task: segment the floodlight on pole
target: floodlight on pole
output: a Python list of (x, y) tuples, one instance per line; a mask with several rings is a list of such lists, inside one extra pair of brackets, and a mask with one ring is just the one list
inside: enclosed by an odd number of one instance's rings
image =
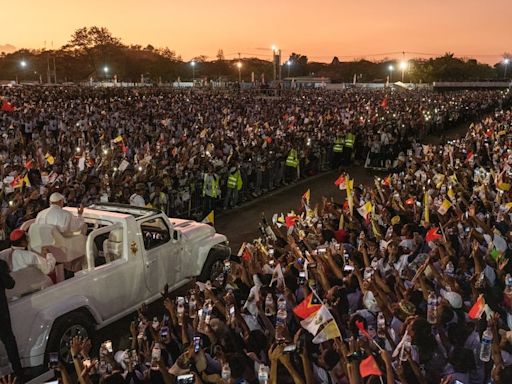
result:
[(390, 74), (389, 77), (389, 81), (391, 84), (392, 80), (392, 74), (394, 70), (394, 66), (393, 65), (389, 65), (388, 68)]
[(20, 63), (20, 65), (23, 69), (24, 68), (27, 66), (27, 62), (24, 60), (23, 59)]
[(287, 66), (287, 77), (290, 77), (290, 69), (292, 65), (292, 62), (293, 61), (289, 60), (286, 62)]
[(402, 84), (404, 81), (404, 75), (406, 70), (408, 66), (408, 62), (406, 61), (401, 61), (400, 64), (400, 68), (402, 71)]
[(193, 82), (195, 82), (195, 69), (196, 63), (195, 61), (191, 61), (190, 66), (191, 64), (193, 75)]
[(508, 64), (510, 63), (510, 59), (509, 58), (505, 58), (503, 61), (505, 68), (504, 73), (504, 77), (506, 80), (507, 74)]
[(236, 67), (237, 65), (238, 70), (239, 80), (238, 80), (240, 84), (241, 82), (241, 72), (242, 64), (241, 62), (237, 62)]

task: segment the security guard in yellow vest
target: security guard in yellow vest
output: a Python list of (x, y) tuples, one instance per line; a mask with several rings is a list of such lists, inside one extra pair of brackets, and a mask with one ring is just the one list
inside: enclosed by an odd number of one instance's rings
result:
[(333, 158), (332, 162), (333, 168), (337, 168), (341, 165), (343, 158), (342, 159), (344, 146), (345, 141), (343, 135), (339, 134), (338, 134), (333, 146)]
[(204, 174), (203, 183), (203, 189), (202, 191), (204, 203), (204, 209), (205, 215), (211, 212), (214, 208), (215, 200), (220, 197), (219, 180), (218, 175), (214, 173), (211, 166), (208, 171)]
[(299, 163), (298, 154), (297, 152), (293, 147), (289, 152), (285, 162), (287, 171), (287, 177), (288, 181), (292, 181), (298, 178), (299, 168)]
[(346, 134), (345, 143), (344, 156), (345, 164), (350, 164), (354, 145), (355, 141), (355, 135), (350, 131)]
[(227, 182), (227, 186), (226, 195), (224, 202), (224, 210), (231, 206), (232, 207), (237, 205), (238, 199), (238, 192), (242, 189), (243, 183), (240, 171), (238, 167), (231, 167), (229, 171)]

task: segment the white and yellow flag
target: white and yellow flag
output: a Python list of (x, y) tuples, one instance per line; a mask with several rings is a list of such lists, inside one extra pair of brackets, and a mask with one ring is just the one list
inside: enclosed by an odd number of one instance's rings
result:
[(444, 199), (444, 200), (438, 210), (438, 213), (442, 215), (445, 215), (452, 205), (452, 204), (448, 199)]
[(214, 210), (212, 210), (201, 222), (203, 223), (210, 224), (214, 225)]
[(327, 321), (333, 320), (333, 317), (326, 306), (322, 305), (319, 310), (310, 316), (300, 322), (302, 327), (304, 328), (314, 336), (316, 335), (319, 329), (323, 324), (329, 322)]
[(332, 320), (314, 337), (313, 342), (313, 343), (318, 344), (320, 344), (324, 342), (332, 339), (341, 336), (339, 329), (336, 323), (336, 321)]

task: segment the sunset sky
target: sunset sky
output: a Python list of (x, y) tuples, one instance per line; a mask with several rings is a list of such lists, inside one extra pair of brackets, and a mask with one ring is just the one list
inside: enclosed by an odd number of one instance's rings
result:
[(18, 48), (42, 48), (45, 40), (49, 49), (51, 40), (56, 48), (66, 43), (74, 30), (83, 26), (105, 26), (125, 44), (151, 45), (173, 49), (185, 60), (203, 54), (213, 60), (219, 48), (223, 48), (226, 58), (234, 58), (239, 51), (244, 56), (259, 56), (267, 59), (272, 43), (281, 48), (285, 57), (293, 51), (301, 53), (316, 61), (330, 61), (335, 54), (342, 60), (364, 57), (371, 59), (399, 57), (396, 52), (406, 51), (406, 58), (426, 57), (417, 53), (440, 54), (449, 51), (459, 56), (470, 56), (484, 62), (496, 63), (504, 52), (512, 52), (512, 0), (365, 0), (261, 0), (255, 1), (233, 0), (49, 0), (1, 1), (0, 30), (0, 45), (11, 44)]

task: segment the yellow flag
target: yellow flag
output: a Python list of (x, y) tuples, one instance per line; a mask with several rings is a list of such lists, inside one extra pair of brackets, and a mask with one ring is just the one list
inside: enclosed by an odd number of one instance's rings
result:
[(372, 212), (373, 208), (371, 201), (368, 201), (362, 206), (357, 209), (358, 213), (364, 218), (366, 219), (371, 212)]
[(450, 199), (454, 199), (455, 197), (455, 192), (454, 192), (452, 187), (450, 186), (448, 189), (447, 194)]
[(114, 143), (118, 143), (123, 141), (123, 139), (122, 135), (118, 135), (114, 140)]
[(352, 193), (353, 191), (353, 180), (351, 180), (349, 179), (346, 184), (346, 188), (348, 204), (349, 206), (350, 215), (352, 216), (353, 212), (353, 205), (354, 205)]
[(200, 222), (214, 225), (214, 210), (213, 210)]
[(340, 230), (344, 228), (344, 216), (342, 212), (339, 220), (339, 223), (338, 230)]
[(317, 334), (313, 340), (313, 343), (318, 344), (320, 344), (324, 342), (340, 336), (340, 332), (335, 320), (332, 320)]
[(429, 210), (429, 202), (428, 193), (426, 190), (424, 193), (424, 219), (425, 223), (430, 223)]
[(48, 153), (45, 156), (45, 158), (49, 165), (53, 165), (55, 161), (54, 157)]
[(309, 189), (303, 194), (302, 199), (304, 203), (305, 201), (305, 205), (309, 205), (310, 201), (310, 189)]
[(497, 188), (500, 190), (505, 191), (509, 191), (511, 188), (511, 184), (503, 182), (499, 183), (498, 182)]
[(371, 216), (371, 220), (372, 230), (374, 235), (377, 239), (381, 239), (382, 237), (379, 228), (377, 224), (377, 218), (375, 214), (375, 206), (373, 206), (372, 209)]
[(440, 174), (436, 173), (433, 177), (433, 181), (436, 186), (437, 189), (440, 189), (445, 179), (445, 175), (444, 174)]
[(444, 200), (441, 205), (438, 211), (441, 215), (445, 215), (449, 209), (452, 205), (452, 204), (448, 199), (444, 199)]

